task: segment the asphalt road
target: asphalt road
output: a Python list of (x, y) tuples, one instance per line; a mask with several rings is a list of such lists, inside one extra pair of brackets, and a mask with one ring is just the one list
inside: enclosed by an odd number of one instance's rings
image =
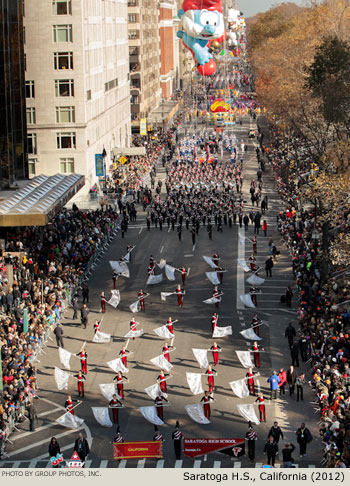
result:
[[(242, 289), (250, 289), (245, 282), (247, 277), (236, 263), (243, 250), (239, 243), (238, 226), (224, 227), (223, 233), (213, 232), (213, 240), (209, 240), (206, 229), (201, 227), (195, 246), (192, 245), (191, 234), (184, 229), (181, 242), (175, 232), (163, 225), (163, 231), (153, 228), (147, 232), (144, 213), (139, 213), (137, 223), (131, 224), (123, 240), (119, 234), (104, 254), (89, 281), (90, 295), (90, 316), (88, 329), (82, 329), (78, 320), (72, 321), (72, 309), (67, 310), (64, 321), (64, 348), (76, 354), (85, 340), (88, 357), (88, 372), (83, 403), (76, 410), (77, 415), (84, 419), (83, 432), (93, 442), (87, 467), (231, 467), (257, 467), (265, 462), (263, 448), (269, 428), (276, 419), (285, 434), (285, 441), (296, 443), (295, 432), (303, 420), (315, 435), (307, 456), (300, 461), (296, 450), (294, 456), (300, 467), (319, 467), (321, 448), (317, 432), (318, 417), (310, 403), (314, 398), (310, 390), (306, 390), (304, 403), (287, 397), (270, 402), (266, 405), (267, 423), (254, 426), (259, 438), (256, 445), (256, 462), (251, 463), (247, 456), (235, 461), (217, 452), (196, 461), (184, 457), (182, 462), (176, 462), (171, 437), (177, 419), (180, 423), (181, 429), (186, 437), (242, 438), (247, 431), (247, 422), (238, 413), (236, 406), (240, 403), (252, 403), (255, 398), (239, 399), (232, 392), (228, 382), (245, 377), (246, 371), (236, 357), (236, 350), (247, 350), (252, 343), (242, 338), (240, 331), (250, 326), (253, 310), (244, 308), (239, 298)], [(119, 411), (121, 433), (126, 441), (152, 440), (155, 427), (144, 419), (138, 408), (154, 404), (143, 389), (155, 382), (159, 371), (149, 360), (161, 353), (163, 342), (152, 330), (166, 323), (169, 316), (179, 321), (174, 325), (176, 350), (171, 353), (172, 379), (168, 381), (169, 406), (164, 408), (165, 425), (160, 428), (164, 438), (164, 460), (113, 462), (111, 442), (115, 435), (115, 428), (104, 428), (95, 421), (91, 410), (91, 406), (108, 406), (107, 402), (100, 392), (98, 384), (111, 383), (115, 374), (105, 363), (116, 358), (125, 340), (123, 336), (128, 332), (131, 313), (128, 306), (136, 300), (140, 287), (152, 294), (146, 301), (146, 311), (137, 314), (136, 319), (145, 333), (142, 337), (130, 341), (128, 347), (134, 353), (130, 359), (129, 384), (125, 385), (125, 408)], [(54, 379), (54, 366), (63, 368), (59, 361), (57, 347), (52, 339), (37, 363), (41, 399), (36, 401), (39, 418), (36, 432), (29, 432), (28, 422), (24, 422), (11, 438), (12, 444), (7, 444), (8, 459), (0, 463), (0, 467), (44, 467), (48, 462), (48, 445), (51, 437), (56, 436), (66, 459), (70, 458), (78, 431), (62, 427), (54, 422), (63, 412), (63, 407), (68, 392), (77, 398), (76, 381), (70, 380), (69, 391), (58, 391)], [(269, 396), (267, 380), (273, 369), (286, 368), (290, 365), (289, 349), (283, 332), (290, 320), (296, 324), (296, 298), (291, 310), (279, 303), (280, 296), (289, 284), (293, 285), (289, 254), (281, 244), (275, 227), (276, 213), (282, 209), (269, 170), (264, 175), (264, 192), (269, 198), (269, 210), (265, 216), (269, 225), (268, 235), (272, 235), (281, 253), (273, 271), (273, 275), (262, 287), (263, 294), (258, 296), (258, 314), (268, 325), (261, 328), (262, 343), (266, 352), (262, 354), (260, 376), (257, 381), (258, 388)], [(200, 425), (192, 421), (183, 406), (200, 402), (201, 395), (193, 396), (186, 382), (185, 372), (201, 372), (191, 348), (209, 349), (214, 340), (211, 336), (211, 317), (215, 305), (206, 305), (202, 301), (212, 296), (212, 285), (204, 273), (211, 270), (203, 260), (202, 255), (212, 256), (214, 252), (218, 252), (226, 270), (222, 287), (224, 294), (219, 310), (219, 326), (232, 326), (233, 335), (216, 340), (223, 349), (215, 380), (215, 401), (212, 405), (212, 416), (210, 425)], [(130, 279), (120, 277), (116, 283), (121, 295), (121, 302), (116, 310), (108, 304), (101, 331), (112, 334), (112, 342), (105, 344), (92, 343), (94, 318), (100, 318), (100, 292), (104, 290), (108, 299), (112, 288), (112, 271), (108, 260), (118, 260), (125, 252), (127, 244), (136, 245), (130, 265)], [(169, 297), (165, 303), (160, 300), (160, 291), (174, 291), (181, 278), (178, 272), (176, 282), (167, 281), (165, 277), (161, 284), (146, 287), (147, 271), (150, 255), (158, 261), (162, 258), (175, 267), (185, 265), (191, 269), (185, 285), (186, 293), (183, 309), (178, 309), (176, 296)], [(247, 208), (250, 208), (249, 188), (251, 179), (256, 177), (257, 166), (253, 142), (249, 140), (249, 149), (246, 157), (244, 190), (247, 198)], [(261, 233), (258, 237), (258, 264), (263, 266), (268, 254), (267, 239)], [(239, 140), (244, 136), (246, 141), (251, 121), (246, 116), (243, 127), (234, 128)], [(251, 244), (247, 239), (244, 254), (247, 259), (253, 250)], [(72, 371), (78, 371), (78, 360), (71, 357)], [(156, 178), (164, 178), (164, 169), (160, 168)], [(301, 363), (307, 374), (306, 379), (310, 378), (309, 368)], [(254, 231), (251, 226), (246, 235), (250, 239)], [(201, 380), (206, 390), (206, 376)]]

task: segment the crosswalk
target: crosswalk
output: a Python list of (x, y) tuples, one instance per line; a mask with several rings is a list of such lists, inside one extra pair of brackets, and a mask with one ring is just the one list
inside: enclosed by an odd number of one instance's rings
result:
[[(261, 468), (267, 464), (259, 462), (253, 463), (248, 462), (243, 464), (241, 461), (234, 460), (232, 461), (228, 459), (224, 461), (216, 460), (203, 460), (197, 459), (193, 460), (187, 458), (178, 460), (152, 459), (142, 459), (113, 461), (96, 459), (86, 460), (85, 464), (85, 468), (171, 468)], [(50, 461), (46, 460), (11, 461), (0, 461), (0, 468), (52, 468)], [(314, 468), (318, 466), (312, 464), (306, 465), (293, 464), (295, 468), (303, 467)], [(282, 463), (276, 463), (274, 468), (282, 468)]]

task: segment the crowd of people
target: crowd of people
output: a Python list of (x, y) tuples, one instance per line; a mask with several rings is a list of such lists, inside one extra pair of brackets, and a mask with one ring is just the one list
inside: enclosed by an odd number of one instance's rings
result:
[[(315, 408), (320, 414), (320, 433), (324, 446), (324, 455), (321, 461), (322, 467), (337, 468), (350, 467), (350, 315), (347, 309), (348, 291), (345, 274), (329, 267), (327, 272), (324, 271), (325, 256), (324, 251), (322, 228), (317, 219), (316, 206), (307, 210), (301, 207), (299, 193), (302, 183), (296, 184), (295, 177), (287, 177), (291, 170), (291, 158), (283, 137), (273, 130), (269, 147), (262, 147), (275, 174), (279, 193), (285, 205), (285, 209), (277, 216), (278, 229), (291, 252), (293, 270), (295, 277), (299, 296), (298, 317), (300, 339), (303, 343), (302, 361), (310, 362), (312, 376), (309, 384), (315, 392)], [(309, 161), (300, 159), (299, 164), (306, 173)], [(329, 277), (333, 270), (339, 279)]]
[(0, 456), (5, 442), (18, 423), (28, 418), (30, 422), (35, 418), (31, 413), (33, 401), (38, 395), (38, 382), (36, 374), (35, 360), (54, 325), (59, 322), (62, 311), (70, 302), (72, 292), (78, 289), (89, 266), (97, 255), (99, 248), (105, 246), (110, 236), (117, 228), (119, 216), (111, 207), (104, 211), (81, 211), (74, 205), (71, 211), (64, 209), (52, 220), (50, 225), (38, 228), (20, 228), (5, 235), (5, 250), (0, 257), (0, 339), (3, 379), (3, 403), (0, 407)]

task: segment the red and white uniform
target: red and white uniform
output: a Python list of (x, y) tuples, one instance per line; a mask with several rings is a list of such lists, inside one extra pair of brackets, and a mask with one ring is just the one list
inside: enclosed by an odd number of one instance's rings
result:
[(208, 396), (203, 396), (201, 400), (202, 403), (203, 401), (204, 414), (205, 416), (209, 421), (211, 413), (210, 404), (210, 400), (212, 400), (212, 398)]
[(118, 394), (123, 400), (124, 398), (123, 381), (124, 380), (126, 380), (126, 377), (117, 375), (114, 379), (117, 383), (117, 388)]
[(98, 321), (94, 323), (94, 331), (96, 335), (96, 332), (100, 331), (100, 321), (99, 323)]
[(257, 241), (255, 236), (254, 235), (252, 242), (253, 246), (253, 250), (254, 254), (257, 254)]
[(164, 358), (169, 362), (170, 362), (169, 349), (170, 348), (166, 345), (164, 345), (162, 349), (163, 351)]
[(127, 350), (123, 350), (123, 348), (119, 353), (120, 356), (121, 354), (121, 360), (124, 366), (127, 367)]
[(256, 262), (255, 258), (251, 256), (249, 259), (250, 264), (251, 268), (251, 271), (255, 271), (256, 269)]
[(218, 254), (215, 253), (212, 258), (213, 259), (213, 263), (217, 266), (218, 266), (219, 258)]
[(84, 397), (84, 382), (86, 379), (84, 375), (79, 376), (79, 373), (78, 375), (74, 375), (74, 376), (77, 380), (78, 384), (78, 395), (82, 397)]
[(182, 279), (182, 283), (184, 286), (185, 282), (185, 279), (187, 274), (186, 271), (185, 267), (182, 267), (181, 271)]
[(101, 295), (101, 312), (104, 313), (105, 313), (106, 307), (106, 299), (104, 295), (102, 293)]
[(143, 296), (144, 296), (143, 292), (141, 290), (138, 294), (140, 305), (142, 310), (145, 310), (145, 304)]
[(176, 292), (178, 299), (178, 303), (179, 307), (182, 307), (183, 306), (182, 289), (177, 287)]
[(80, 358), (81, 362), (82, 373), (87, 374), (87, 353), (82, 351), (80, 352), (76, 355)]
[(165, 398), (160, 396), (157, 396), (154, 401), (156, 408), (157, 414), (160, 419), (163, 420), (163, 400), (165, 400)]
[(217, 351), (221, 350), (221, 347), (216, 344), (214, 345), (212, 345), (210, 349), (212, 350), (213, 356), (214, 365), (216, 366), (219, 362), (219, 352)]
[(259, 412), (260, 416), (260, 421), (262, 421), (266, 422), (266, 414), (265, 410), (264, 397), (259, 396), (256, 400), (258, 403)]
[(168, 375), (160, 374), (157, 379), (158, 383), (159, 381), (160, 388), (163, 393), (167, 393), (166, 380), (166, 376), (170, 376)]
[(211, 320), (212, 328), (212, 333), (213, 333), (217, 324), (217, 316), (215, 316), (213, 315)]
[(173, 319), (169, 318), (166, 325), (167, 325), (168, 329), (171, 334), (174, 334), (173, 329), (173, 325), (172, 320)]
[(67, 399), (65, 405), (66, 410), (73, 415), (74, 415), (73, 405), (73, 401)]
[[(218, 298), (216, 299), (220, 299), (219, 294), (220, 296), (220, 294), (219, 290), (215, 290), (214, 288), (213, 293), (213, 297)], [(217, 302), (215, 302), (215, 307), (217, 307), (218, 309), (219, 305), (219, 301)]]
[(208, 377), (209, 394), (210, 392), (211, 394), (214, 390), (214, 376), (215, 370), (209, 370), (209, 368), (206, 372), (206, 374)]
[(109, 406), (112, 408), (113, 422), (113, 423), (118, 424), (118, 405), (121, 406), (121, 402), (117, 399), (114, 399), (114, 398), (109, 402)]
[(255, 395), (254, 378), (253, 380), (254, 373), (248, 371), (246, 374), (247, 379), (248, 377), (247, 383), (249, 391), (249, 392), (251, 395)]
[(252, 347), (253, 354), (254, 358), (254, 361), (255, 367), (260, 368), (260, 359), (259, 346), (256, 344), (255, 343)]

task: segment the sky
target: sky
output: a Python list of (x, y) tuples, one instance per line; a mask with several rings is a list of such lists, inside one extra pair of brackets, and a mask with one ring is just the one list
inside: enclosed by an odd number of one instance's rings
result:
[(288, 1), (293, 2), (299, 5), (303, 5), (303, 0), (236, 0), (237, 8), (243, 12), (246, 18), (250, 17), (256, 14), (256, 13), (263, 12), (269, 9), (274, 5), (284, 3), (284, 1)]

